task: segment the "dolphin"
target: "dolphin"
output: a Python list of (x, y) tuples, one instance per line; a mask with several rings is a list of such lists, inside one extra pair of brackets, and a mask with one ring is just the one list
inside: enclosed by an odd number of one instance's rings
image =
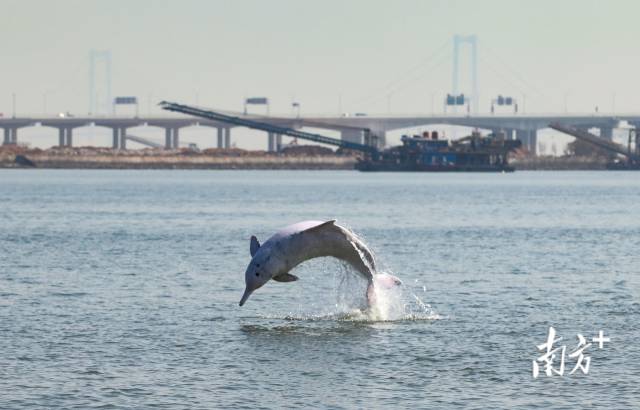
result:
[[(246, 288), (238, 305), (243, 305), (252, 293), (272, 279), (279, 282), (290, 282), (298, 280), (296, 276), (289, 273), (296, 266), (307, 260), (319, 257), (333, 257), (344, 261), (353, 267), (355, 271), (367, 281), (367, 299), (370, 305), (373, 299), (374, 276), (376, 269), (376, 264), (372, 253), (363, 242), (348, 229), (336, 224), (334, 219), (327, 221), (304, 221), (286, 227), (276, 233), (261, 245), (256, 237), (252, 236), (250, 240), (250, 253), (252, 258), (246, 270), (245, 275)], [(383, 275), (385, 286), (397, 285), (401, 283), (399, 279), (391, 275)]]

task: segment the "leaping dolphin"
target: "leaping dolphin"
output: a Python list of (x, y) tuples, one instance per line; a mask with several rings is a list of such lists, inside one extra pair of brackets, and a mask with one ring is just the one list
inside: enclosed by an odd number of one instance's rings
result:
[[(250, 253), (252, 258), (245, 272), (246, 289), (239, 303), (241, 307), (253, 292), (271, 279), (281, 282), (289, 282), (299, 280), (296, 276), (289, 273), (294, 267), (307, 260), (315, 258), (328, 256), (343, 260), (353, 267), (367, 282), (367, 299), (370, 304), (373, 298), (374, 275), (376, 267), (373, 255), (366, 245), (350, 231), (345, 228), (335, 224), (335, 220), (323, 221), (304, 221), (289, 226), (279, 231), (261, 245), (255, 236), (250, 237)], [(384, 282), (388, 286), (401, 284), (400, 280), (390, 275), (384, 275)]]

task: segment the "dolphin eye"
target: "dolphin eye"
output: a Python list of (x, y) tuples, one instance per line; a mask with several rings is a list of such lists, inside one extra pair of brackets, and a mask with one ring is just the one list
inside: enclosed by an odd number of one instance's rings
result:
[(261, 264), (256, 264), (256, 268), (257, 266), (259, 269), (260, 265)]
[(259, 272), (256, 272), (256, 276), (259, 276)]

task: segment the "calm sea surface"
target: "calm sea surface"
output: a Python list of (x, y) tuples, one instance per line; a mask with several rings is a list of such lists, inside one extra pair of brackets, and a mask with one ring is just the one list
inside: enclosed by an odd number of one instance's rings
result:
[[(424, 408), (640, 408), (640, 173), (604, 172), (519, 172), (512, 174), (367, 174), (351, 172), (1, 170), (0, 175), (0, 408)], [(317, 259), (297, 267), (298, 283), (268, 283), (239, 308), (252, 233), (263, 241), (280, 227), (305, 219), (335, 219), (359, 233), (374, 251), (382, 268), (404, 280), (402, 290), (387, 297), (384, 315), (372, 316), (355, 311), (365, 286), (335, 259)], [(532, 362), (544, 354), (535, 347), (545, 342), (549, 325), (563, 338), (554, 347), (567, 345), (564, 376), (532, 376)], [(569, 374), (577, 362), (567, 356), (577, 348), (579, 333), (589, 341), (601, 330), (612, 340), (600, 349), (595, 342), (583, 352), (590, 360), (589, 372)]]

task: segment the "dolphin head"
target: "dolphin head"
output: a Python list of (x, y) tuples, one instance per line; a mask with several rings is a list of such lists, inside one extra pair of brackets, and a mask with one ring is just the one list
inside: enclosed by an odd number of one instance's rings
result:
[(239, 303), (241, 307), (253, 292), (264, 285), (268, 280), (272, 278), (271, 259), (271, 255), (268, 249), (261, 248), (259, 243), (255, 236), (251, 236), (251, 241), (250, 250), (252, 258), (245, 272), (245, 279), (246, 287), (243, 295)]

